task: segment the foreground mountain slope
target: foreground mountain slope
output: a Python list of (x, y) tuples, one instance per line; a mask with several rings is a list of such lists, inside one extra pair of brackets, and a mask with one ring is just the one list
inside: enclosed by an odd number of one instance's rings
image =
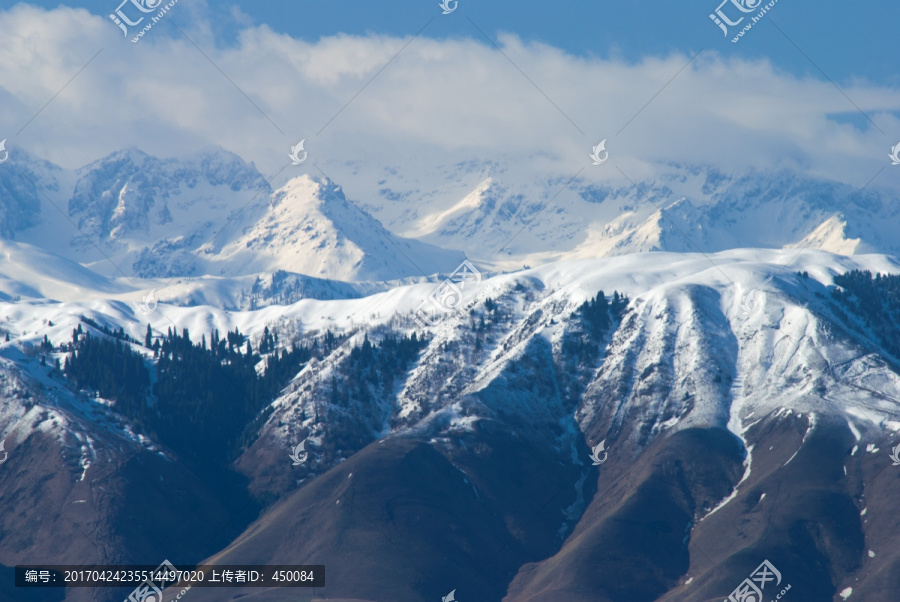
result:
[[(586, 392), (577, 414), (588, 439), (608, 436), (629, 464), (628, 475), (604, 466), (597, 494), (572, 536), (550, 560), (524, 567), (511, 585), (507, 600), (722, 600), (766, 559), (774, 563), (802, 599), (830, 599), (850, 586), (869, 593), (865, 599), (890, 600), (868, 549), (888, 547), (878, 565), (890, 566), (898, 556), (884, 543), (897, 535), (898, 522), (880, 525), (886, 530), (869, 530), (865, 507), (885, 505), (872, 499), (896, 484), (896, 478), (881, 474), (890, 459), (876, 453), (896, 437), (900, 385), (895, 359), (881, 349), (875, 337), (857, 334), (829, 305), (818, 280), (789, 274), (735, 307), (709, 289), (675, 284), (648, 293), (632, 305), (633, 312), (617, 333), (608, 351), (623, 361), (605, 364)], [(719, 443), (685, 453), (683, 435), (694, 431), (700, 439)], [(743, 470), (735, 462), (735, 441), (720, 438), (726, 425), (744, 450)], [(612, 497), (603, 496), (603, 483), (610, 481), (626, 488)], [(719, 503), (710, 489), (732, 493)], [(625, 532), (616, 528), (624, 521), (632, 526)], [(641, 467), (652, 461), (653, 471)]]
[[(250, 494), (269, 507), (253, 522), (248, 516), (228, 522), (198, 521), (198, 531), (181, 544), (124, 529), (122, 516), (152, 516), (171, 507), (161, 497), (184, 490), (184, 512), (228, 513), (231, 501), (208, 501), (203, 477), (191, 480), (190, 466), (134, 432), (98, 399), (73, 393), (71, 384), (47, 375), (81, 314), (142, 340), (146, 326), (135, 301), (92, 299), (62, 303), (49, 300), (0, 303), (0, 323), (12, 338), (1, 346), (10, 370), (25, 370), (30, 392), (59, 391), (41, 407), (70, 412), (81, 441), (98, 442), (75, 455), (65, 446), (43, 445), (41, 462), (54, 469), (52, 481), (34, 471), (15, 480), (57, 503), (57, 522), (73, 509), (91, 512), (89, 538), (103, 554), (73, 546), (85, 558), (113, 558), (153, 564), (161, 553), (175, 562), (325, 562), (332, 577), (318, 599), (429, 600), (452, 590), (462, 599), (577, 600), (723, 599), (767, 557), (796, 591), (827, 599), (849, 587), (878, 601), (898, 559), (889, 543), (900, 534), (891, 508), (896, 480), (888, 455), (900, 426), (900, 364), (876, 329), (832, 294), (837, 276), (854, 269), (900, 273), (897, 260), (879, 255), (849, 257), (818, 252), (739, 250), (713, 254), (647, 254), (552, 264), (467, 285), (459, 310), (429, 313), (433, 326), (419, 327), (411, 314), (435, 289), (428, 283), (399, 286), (364, 298), (302, 301), (250, 311), (163, 304), (147, 317), (156, 333), (176, 325), (198, 337), (239, 328), (259, 350), (267, 326), (283, 344), (317, 341), (319, 351), (246, 429), (234, 468), (246, 478)], [(11, 455), (0, 471), (21, 469), (18, 444), (54, 430), (31, 420), (20, 402), (2, 422)], [(46, 554), (50, 536), (28, 539), (26, 523), (6, 525), (28, 551), (8, 547), (0, 561), (7, 566)], [(122, 481), (111, 474), (88, 506), (78, 477), (108, 465), (123, 466)], [(275, 600), (280, 593), (244, 589), (227, 593)], [(79, 458), (78, 475), (55, 469), (66, 458)], [(305, 440), (307, 456), (296, 466), (289, 452)], [(1, 500), (20, 515), (26, 494)], [(588, 451), (603, 442), (603, 463), (593, 466)], [(222, 591), (198, 589), (190, 595), (213, 600)], [(121, 450), (143, 450), (128, 465)], [(152, 350), (133, 345), (151, 363)], [(40, 347), (45, 334), (55, 349)]]
[[(809, 252), (796, 262), (810, 277), (792, 271), (768, 280), (778, 264), (757, 263), (760, 257), (790, 257), (790, 253), (730, 252), (709, 258), (678, 256), (663, 264), (647, 256), (548, 266), (524, 276), (503, 276), (485, 282), (469, 314), (449, 314), (430, 335), (428, 346), (401, 382), (369, 402), (351, 399), (350, 413), (374, 418), (367, 426), (340, 418), (345, 410), (324, 403), (312, 374), (301, 378), (276, 406), (257, 440), (237, 463), (256, 489), (284, 499), (270, 509), (217, 559), (256, 561), (279, 558), (341, 558), (333, 544), (348, 535), (281, 539), (278, 534), (310, 524), (339, 524), (338, 508), (351, 483), (375, 449), (419, 448), (438, 463), (418, 465), (422, 480), (402, 478), (383, 487), (369, 484), (372, 525), (390, 525), (382, 535), (393, 552), (356, 559), (353, 565), (362, 575), (396, 571), (410, 556), (429, 568), (402, 583), (344, 577), (335, 588), (316, 593), (324, 599), (431, 599), (430, 583), (458, 569), (439, 570), (437, 559), (471, 555), (477, 530), (452, 529), (453, 521), (438, 514), (422, 525), (398, 523), (390, 508), (403, 499), (423, 512), (453, 513), (464, 486), (441, 502), (429, 475), (442, 473), (447, 461), (461, 470), (481, 501), (496, 512), (509, 512), (510, 501), (490, 497), (491, 483), (532, 503), (519, 537), (548, 538), (556, 515), (555, 538), (527, 553), (501, 552), (523, 565), (508, 577), (507, 600), (722, 600), (767, 557), (781, 570), (786, 583), (815, 599), (829, 599), (850, 586), (879, 601), (896, 557), (886, 543), (900, 534), (891, 513), (892, 480), (886, 453), (900, 423), (900, 376), (875, 339), (853, 329), (819, 295), (832, 276), (854, 266), (897, 269), (892, 259), (873, 256), (854, 259)], [(579, 322), (575, 308), (602, 282), (635, 295), (613, 336), (587, 358), (593, 369), (580, 370), (567, 338)], [(513, 454), (511, 462), (494, 459), (506, 431), (568, 470), (572, 480), (558, 488), (538, 486), (525, 495), (504, 480), (527, 484), (536, 473), (547, 482), (542, 462)], [(496, 588), (470, 566), (469, 580), (460, 577), (476, 598), (495, 599)], [(288, 448), (305, 437), (311, 451), (305, 466), (291, 467)], [(598, 468), (588, 468), (587, 448), (604, 439), (610, 458)], [(324, 387), (347, 356), (337, 351), (333, 362), (317, 369)], [(408, 311), (416, 298), (390, 296), (393, 307)], [(582, 435), (573, 438), (566, 421), (575, 418)], [(526, 560), (549, 547), (557, 550), (542, 560)], [(396, 450), (396, 467), (413, 459)], [(336, 311), (333, 323), (340, 324), (352, 314)], [(447, 524), (439, 537), (432, 527)], [(378, 475), (396, 471), (381, 465)]]
[[(560, 467), (560, 458), (486, 423), (447, 446), (416, 439), (392, 439), (372, 444), (274, 506), (229, 547), (206, 562), (298, 563), (325, 564), (328, 582), (324, 592), (330, 598), (414, 600), (438, 599), (454, 588), (478, 599), (500, 599), (508, 579), (524, 561), (540, 558), (555, 548), (561, 510), (573, 501), (579, 469), (570, 464)], [(259, 591), (249, 599), (278, 599), (278, 593)], [(217, 593), (208, 590), (198, 593), (198, 600), (215, 600)], [(531, 468), (526, 476), (518, 469), (525, 464)], [(550, 493), (562, 490), (566, 493), (556, 496)]]
[[(73, 393), (59, 371), (50, 367), (56, 352), (27, 346), (24, 355), (14, 341), (0, 345), (0, 388), (4, 402), (0, 410), (0, 433), (5, 449), (0, 470), (0, 501), (4, 509), (0, 521), (4, 544), (0, 554), (0, 564), (11, 566), (19, 564), (134, 564), (165, 554), (191, 557), (217, 547), (227, 540), (230, 522), (243, 496), (232, 486), (234, 500), (221, 497), (209, 482), (151, 441), (135, 433), (99, 399)], [(83, 587), (65, 592), (67, 600), (95, 600), (97, 593)], [(40, 358), (51, 358), (47, 366)]]
[(702, 508), (708, 508), (726, 496), (740, 478), (742, 454), (739, 442), (723, 429), (702, 429), (690, 428), (655, 442), (638, 457), (612, 457), (601, 466), (596, 495), (574, 531), (557, 554), (544, 561), (523, 566), (511, 583), (505, 600), (562, 600), (581, 601), (655, 600), (677, 585), (690, 567), (693, 556), (685, 543), (692, 537), (692, 518)]

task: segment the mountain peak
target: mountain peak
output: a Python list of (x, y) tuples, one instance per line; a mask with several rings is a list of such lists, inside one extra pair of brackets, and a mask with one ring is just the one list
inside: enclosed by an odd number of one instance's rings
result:
[(415, 240), (398, 237), (387, 230), (361, 207), (347, 198), (341, 187), (328, 178), (304, 174), (293, 178), (273, 194), (272, 202), (263, 214), (244, 230), (244, 234), (221, 251), (232, 261), (236, 261), (240, 272), (281, 270), (344, 280), (390, 280), (412, 276), (423, 276), (452, 269), (465, 258), (461, 253), (441, 249)]

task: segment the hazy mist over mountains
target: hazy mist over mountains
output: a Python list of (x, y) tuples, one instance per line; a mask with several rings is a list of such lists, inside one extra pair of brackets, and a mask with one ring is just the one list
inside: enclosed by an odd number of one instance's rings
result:
[[(0, 10), (0, 101), (0, 343), (0, 600), (135, 602), (296, 600), (344, 602), (894, 601), (900, 588), (900, 524), (894, 503), (900, 494), (900, 99), (885, 40), (896, 8), (856, 7), (743, 1), (687, 8), (654, 1), (644, 5), (434, 2), (367, 5), (135, 0), (105, 7), (79, 0), (58, 7), (36, 0)], [(206, 576), (116, 578), (62, 587), (65, 565), (125, 570), (169, 565)], [(266, 580), (252, 584), (234, 571), (252, 565)], [(211, 587), (208, 576), (228, 570), (228, 587)]]

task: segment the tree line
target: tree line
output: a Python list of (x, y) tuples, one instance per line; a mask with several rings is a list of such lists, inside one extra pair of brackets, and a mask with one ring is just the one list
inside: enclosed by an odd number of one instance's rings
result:
[(832, 297), (836, 302), (856, 315), (863, 321), (884, 348), (888, 350), (895, 358), (900, 358), (900, 275), (873, 273), (867, 270), (854, 270), (834, 277), (836, 287), (831, 291)]
[[(63, 368), (65, 374), (79, 389), (86, 389), (114, 402), (113, 408), (132, 421), (137, 432), (146, 433), (191, 461), (224, 469), (240, 451), (240, 446), (253, 439), (246, 429), (259, 427), (269, 405), (310, 359), (327, 357), (342, 341), (330, 331), (310, 342), (288, 347), (279, 344), (278, 336), (266, 327), (255, 351), (249, 338), (236, 328), (221, 337), (218, 329), (194, 342), (187, 328), (179, 332), (170, 327), (164, 335), (156, 335), (149, 324), (143, 345), (153, 356), (136, 348), (141, 344), (119, 331), (98, 328), (101, 333), (93, 334), (79, 326), (73, 331), (71, 343), (62, 348), (69, 352)], [(367, 338), (350, 350), (348, 361), (341, 368), (341, 378), (331, 381), (331, 402), (346, 407), (352, 398), (364, 403), (372, 401), (373, 392), (389, 390), (395, 377), (407, 368), (425, 344), (424, 340), (389, 333), (376, 345)]]
[[(156, 337), (148, 324), (144, 346), (154, 351), (152, 360), (134, 348), (137, 344), (113, 331), (96, 335), (84, 331), (80, 325), (74, 331), (62, 371), (80, 388), (96, 391), (98, 395), (114, 401), (114, 409), (133, 421), (137, 432), (145, 432), (192, 460), (223, 465), (234, 456), (234, 443), (254, 416), (267, 405), (312, 356), (320, 352), (319, 343), (276, 349), (276, 338), (266, 328), (261, 343), (266, 352), (264, 369), (256, 370), (263, 356), (253, 350), (250, 340), (236, 328), (222, 338), (216, 329), (208, 340), (204, 334), (198, 342), (194, 342), (186, 328), (180, 334), (170, 327), (164, 336)], [(336, 339), (329, 333), (325, 340), (325, 345), (335, 345)]]

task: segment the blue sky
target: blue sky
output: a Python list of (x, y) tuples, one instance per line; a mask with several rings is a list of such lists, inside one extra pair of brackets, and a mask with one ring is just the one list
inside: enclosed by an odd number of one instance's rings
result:
[[(719, 0), (703, 0), (686, 3), (658, 0), (583, 0), (576, 2), (556, 2), (529, 0), (460, 0), (453, 19), (435, 19), (423, 34), (433, 37), (480, 36), (465, 16), (493, 37), (499, 32), (513, 32), (527, 40), (542, 41), (573, 54), (623, 58), (632, 62), (649, 55), (664, 55), (674, 52), (692, 53), (702, 49), (715, 49), (725, 56), (736, 55), (750, 59), (765, 58), (793, 75), (825, 79), (818, 69), (837, 83), (848, 83), (859, 77), (881, 84), (900, 85), (900, 72), (897, 68), (897, 25), (900, 21), (900, 3), (872, 0), (803, 2), (799, 0), (780, 0), (762, 23), (735, 45), (725, 38), (708, 17), (719, 4)], [(317, 0), (246, 0), (204, 3), (199, 0), (180, 0), (175, 20), (189, 20), (187, 4), (208, 10), (219, 43), (231, 43), (238, 25), (232, 9), (237, 6), (255, 25), (265, 24), (278, 32), (309, 41), (340, 33), (406, 35), (416, 33), (430, 18), (439, 15), (438, 0), (393, 0), (389, 2)], [(116, 8), (118, 0), (78, 0), (62, 3), (52, 0), (38, 0), (30, 4), (51, 8), (61, 5), (81, 7), (103, 17)]]

